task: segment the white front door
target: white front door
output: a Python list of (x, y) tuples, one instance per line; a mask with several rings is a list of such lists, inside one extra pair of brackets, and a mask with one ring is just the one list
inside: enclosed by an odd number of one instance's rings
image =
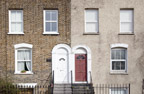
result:
[(68, 56), (67, 52), (63, 51), (65, 50), (63, 49), (60, 50), (61, 53), (57, 53), (57, 55), (55, 59), (56, 59), (55, 73), (54, 76), (55, 74), (55, 83), (68, 83)]

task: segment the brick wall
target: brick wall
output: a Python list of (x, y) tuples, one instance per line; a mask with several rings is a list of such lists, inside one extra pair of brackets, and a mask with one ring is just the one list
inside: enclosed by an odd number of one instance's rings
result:
[[(70, 45), (70, 0), (0, 0), (0, 73), (1, 75), (6, 76), (6, 75), (14, 80), (14, 82), (19, 83), (45, 83), (46, 80), (51, 71), (51, 62), (46, 62), (46, 58), (51, 58), (51, 52), (53, 47), (58, 44), (63, 43)], [(33, 45), (32, 52), (32, 63), (34, 75), (18, 75), (14, 74), (15, 66), (14, 45), (20, 43), (28, 43)], [(58, 15), (58, 25), (59, 25), (58, 29), (60, 34), (58, 35), (43, 35), (43, 10), (46, 9), (58, 9), (59, 14)], [(7, 34), (9, 31), (8, 14), (8, 10), (10, 9), (21, 9), (23, 10), (24, 30), (24, 35), (11, 35)]]

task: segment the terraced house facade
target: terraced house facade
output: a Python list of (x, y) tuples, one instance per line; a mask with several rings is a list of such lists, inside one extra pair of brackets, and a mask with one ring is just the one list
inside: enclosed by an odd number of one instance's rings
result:
[(52, 67), (52, 63), (51, 61), (52, 55), (51, 53), (53, 48), (58, 44), (65, 44), (70, 45), (70, 1), (68, 0), (1, 0), (0, 3), (0, 22), (1, 20), (0, 27), (0, 34), (1, 38), (0, 43), (1, 45), (0, 50), (1, 48), (0, 55), (1, 59), (0, 68), (0, 72), (1, 76), (6, 76), (13, 79), (15, 83), (26, 83), (41, 84), (45, 84), (48, 79), (48, 78), (51, 73)]
[(20, 84), (25, 86), (28, 85), (32, 86), (41, 85), (47, 85), (51, 83), (49, 79), (52, 79), (52, 83), (51, 87), (54, 94), (80, 94), (128, 94), (143, 94), (143, 80), (144, 76), (143, 55), (144, 49), (143, 51), (144, 42), (143, 35), (144, 37), (143, 29), (144, 31), (143, 23), (144, 17), (142, 16), (144, 13), (143, 9), (144, 1), (142, 0), (18, 0), (20, 1), (12, 0), (0, 0), (0, 33), (1, 37), (0, 44), (0, 59), (1, 57), (0, 66), (0, 75), (6, 77), (14, 79), (14, 83)]

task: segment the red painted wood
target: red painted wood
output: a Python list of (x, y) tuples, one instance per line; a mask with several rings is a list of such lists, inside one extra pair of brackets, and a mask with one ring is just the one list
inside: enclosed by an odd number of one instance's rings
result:
[[(78, 81), (87, 81), (87, 55), (85, 54), (76, 54), (75, 57), (75, 80)], [(80, 57), (82, 58), (79, 58)]]

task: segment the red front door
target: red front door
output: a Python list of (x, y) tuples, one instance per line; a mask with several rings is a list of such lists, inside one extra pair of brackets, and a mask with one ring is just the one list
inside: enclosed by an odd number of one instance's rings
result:
[(76, 76), (75, 74), (75, 80), (78, 81), (87, 81), (87, 55), (85, 54), (76, 54), (75, 57), (75, 72)]

